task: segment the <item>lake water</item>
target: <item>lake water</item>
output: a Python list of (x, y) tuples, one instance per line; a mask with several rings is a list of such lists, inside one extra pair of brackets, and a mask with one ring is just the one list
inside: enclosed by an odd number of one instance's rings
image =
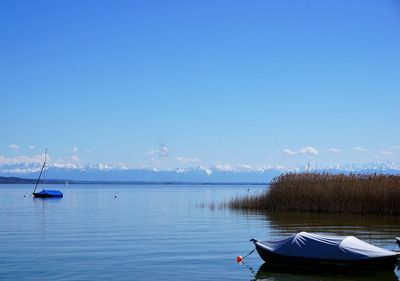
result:
[(324, 272), (307, 272), (277, 271), (265, 266), (256, 252), (249, 256), (242, 265), (235, 262), (237, 255), (245, 255), (255, 247), (247, 240), (254, 237), (262, 240), (284, 237), (298, 231), (308, 231), (344, 235), (354, 235), (366, 241), (388, 249), (394, 249), (394, 237), (400, 236), (400, 218), (293, 214), (268, 214), (246, 213), (217, 208), (201, 207), (205, 203), (226, 201), (235, 196), (260, 192), (264, 186), (239, 186), (131, 185), (71, 185), (51, 188), (63, 190), (63, 199), (35, 199), (31, 197), (32, 185), (0, 185), (0, 280), (285, 280), (400, 280), (399, 270), (362, 274), (336, 274)]

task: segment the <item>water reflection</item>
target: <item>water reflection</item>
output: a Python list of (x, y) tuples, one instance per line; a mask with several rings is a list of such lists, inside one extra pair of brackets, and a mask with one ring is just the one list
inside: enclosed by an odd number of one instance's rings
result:
[(325, 281), (334, 280), (344, 280), (348, 281), (357, 280), (374, 280), (378, 281), (382, 280), (389, 281), (399, 281), (399, 269), (398, 265), (394, 271), (381, 271), (371, 272), (367, 271), (363, 272), (355, 271), (338, 272), (332, 271), (322, 271), (314, 268), (312, 269), (289, 268), (272, 266), (265, 263), (260, 267), (255, 275), (255, 280), (264, 280), (273, 281), (277, 280), (282, 281), (297, 280), (295, 281), (306, 280), (312, 281), (315, 280), (327, 280)]
[(253, 218), (259, 219), (264, 221), (268, 230), (267, 237), (258, 237), (261, 239), (270, 239), (281, 238), (299, 232), (303, 231), (345, 236), (352, 235), (372, 244), (392, 250), (399, 250), (395, 242), (395, 237), (400, 236), (400, 217), (396, 216), (372, 216), (350, 215), (312, 213), (284, 212), (263, 213), (257, 212), (241, 212), (242, 215), (249, 216)]
[(62, 198), (60, 197), (53, 197), (47, 198), (33, 197), (33, 202), (36, 209), (40, 208), (40, 212), (36, 212), (41, 214), (38, 223), (40, 226), (41, 231), (43, 240), (44, 242), (47, 238), (47, 232), (48, 218), (49, 214), (46, 213), (51, 212), (51, 206), (58, 203)]

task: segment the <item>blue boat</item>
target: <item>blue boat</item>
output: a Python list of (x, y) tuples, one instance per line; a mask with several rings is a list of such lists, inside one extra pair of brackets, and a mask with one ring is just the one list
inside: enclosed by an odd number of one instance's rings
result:
[[(34, 189), (33, 194), (32, 192), (33, 197), (40, 198), (58, 198), (63, 197), (63, 193), (62, 192), (58, 190), (54, 190), (44, 189), (42, 191), (38, 192), (36, 192), (36, 190), (40, 181), (42, 174), (44, 174), (46, 164), (47, 154), (47, 148), (45, 151), (45, 159), (38, 178)], [(43, 176), (43, 186), (45, 183), (45, 176)]]
[(63, 197), (63, 193), (61, 191), (57, 190), (49, 190), (43, 189), (42, 191), (38, 192), (34, 192), (33, 195), (35, 197), (43, 198), (54, 197)]

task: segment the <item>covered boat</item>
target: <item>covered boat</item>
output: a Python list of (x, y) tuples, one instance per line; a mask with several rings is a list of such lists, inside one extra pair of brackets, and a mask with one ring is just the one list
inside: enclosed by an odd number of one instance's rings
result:
[(273, 264), (282, 264), (286, 266), (290, 266), (301, 267), (306, 266), (360, 268), (389, 268), (393, 269), (398, 259), (398, 253), (381, 248), (375, 246), (358, 239), (353, 236), (340, 237), (338, 236), (324, 236), (305, 232), (301, 232), (285, 239), (274, 241), (260, 241), (252, 239), (260, 256), (265, 262)]
[(45, 182), (45, 178), (44, 173), (45, 175), (45, 170), (47, 155), (47, 148), (45, 151), (45, 157), (44, 162), (42, 167), (38, 178), (34, 189), (32, 193), (33, 197), (46, 198), (56, 197), (57, 198), (63, 197), (63, 193), (61, 191), (57, 190), (50, 190), (42, 188), (44, 189), (43, 190), (39, 192), (36, 192), (37, 187), (40, 182), (42, 174), (43, 174), (43, 178), (42, 182), (44, 187)]
[(43, 189), (42, 191), (38, 192), (34, 192), (33, 195), (35, 197), (45, 198), (50, 197), (63, 197), (63, 193), (58, 190), (49, 190)]

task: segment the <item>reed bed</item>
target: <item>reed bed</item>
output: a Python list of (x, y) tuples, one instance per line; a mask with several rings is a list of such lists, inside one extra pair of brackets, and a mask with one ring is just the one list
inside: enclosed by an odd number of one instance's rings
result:
[(290, 173), (284, 174), (274, 179), (271, 183), (269, 189), (257, 195), (251, 195), (235, 198), (228, 203), (228, 207), (234, 209), (245, 209), (263, 211), (291, 211), (314, 212), (343, 213), (373, 214), (382, 215), (400, 215), (400, 175), (391, 175), (371, 174), (365, 175), (353, 174), (308, 173)]

